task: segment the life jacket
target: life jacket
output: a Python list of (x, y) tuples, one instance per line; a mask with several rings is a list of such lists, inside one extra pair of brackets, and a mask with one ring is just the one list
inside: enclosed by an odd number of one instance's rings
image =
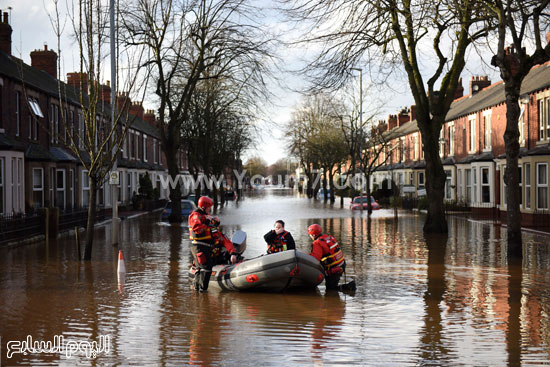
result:
[(286, 236), (289, 232), (285, 231), (281, 234), (277, 235), (276, 239), (271, 243), (268, 246), (267, 253), (269, 254), (284, 251), (288, 250), (287, 249), (287, 244), (288, 238), (287, 240)]
[(332, 236), (327, 234), (323, 234), (316, 240), (320, 241), (325, 242), (326, 246), (328, 249), (328, 253), (324, 253), (320, 261), (326, 270), (327, 274), (331, 274), (331, 268), (339, 266), (343, 266), (345, 263), (344, 255), (339, 245), (337, 240)]
[(210, 243), (214, 244), (215, 239), (212, 232), (218, 232), (216, 228), (212, 226), (211, 222), (208, 216), (204, 211), (198, 209), (193, 211), (189, 217), (188, 223), (189, 225), (189, 239), (193, 241), (193, 243), (201, 242)]

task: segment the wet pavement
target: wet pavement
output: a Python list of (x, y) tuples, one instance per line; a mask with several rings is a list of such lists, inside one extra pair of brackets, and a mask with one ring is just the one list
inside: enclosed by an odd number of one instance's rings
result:
[[(159, 213), (122, 221), (121, 242), (117, 249), (109, 245), (110, 224), (98, 227), (92, 262), (78, 262), (74, 238), (64, 237), (47, 245), (43, 243), (11, 249), (0, 249), (0, 306), (1, 366), (22, 365), (102, 365), (313, 366), (353, 365), (362, 366), (507, 366), (550, 365), (550, 236), (524, 232), (525, 257), (521, 263), (506, 257), (505, 228), (461, 218), (449, 217), (449, 236), (423, 236), (423, 216), (404, 212), (395, 221), (392, 211), (383, 209), (374, 213), (370, 221), (364, 212), (350, 212), (347, 201), (344, 207), (316, 202), (281, 191), (264, 190), (237, 203), (231, 202), (219, 212), (223, 231), (229, 234), (240, 228), (248, 233), (247, 258), (265, 253), (263, 237), (277, 219), (284, 219), (300, 250), (309, 251), (311, 242), (306, 233), (307, 226), (316, 222), (341, 240), (348, 264), (346, 280), (355, 279), (359, 287), (354, 295), (325, 292), (324, 285), (312, 292), (279, 294), (222, 292), (211, 290), (205, 294), (196, 294), (191, 288), (187, 273), (190, 261), (187, 227), (158, 223)], [(65, 349), (51, 353), (21, 348), (29, 337), (34, 341), (64, 341)], [(127, 274), (125, 280), (118, 282), (116, 261), (119, 248), (125, 253)], [(86, 341), (109, 342), (96, 356), (86, 356)]]

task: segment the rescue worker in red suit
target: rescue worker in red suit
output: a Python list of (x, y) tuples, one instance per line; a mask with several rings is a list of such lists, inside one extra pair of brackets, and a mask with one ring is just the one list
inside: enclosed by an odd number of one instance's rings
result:
[(230, 258), (231, 263), (237, 262), (238, 257), (231, 241), (226, 238), (218, 229), (220, 222), (218, 218), (209, 215), (214, 201), (208, 197), (202, 195), (198, 202), (198, 209), (192, 212), (188, 219), (190, 238), (192, 241), (191, 250), (197, 266), (198, 271), (195, 275), (195, 289), (204, 292), (208, 289), (209, 281), (212, 271), (212, 267), (218, 263), (223, 262), (222, 247), (226, 248)]
[(308, 234), (313, 241), (311, 255), (320, 261), (325, 270), (325, 282), (327, 290), (338, 290), (338, 284), (342, 274), (345, 269), (345, 261), (343, 253), (336, 239), (332, 236), (327, 234), (323, 234), (321, 226), (318, 224), (314, 224), (308, 227)]
[(274, 229), (270, 231), (265, 235), (264, 234), (264, 239), (267, 243), (267, 254), (269, 254), (287, 250), (292, 250), (296, 248), (294, 239), (290, 233), (284, 229), (285, 222), (281, 220), (277, 220), (274, 225)]

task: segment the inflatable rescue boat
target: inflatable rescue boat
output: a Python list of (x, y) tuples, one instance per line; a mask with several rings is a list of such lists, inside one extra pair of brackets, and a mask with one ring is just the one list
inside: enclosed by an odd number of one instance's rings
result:
[[(298, 250), (287, 250), (250, 259), (246, 259), (234, 264), (217, 265), (213, 267), (209, 287), (219, 288), (223, 290), (240, 291), (264, 291), (279, 292), (294, 289), (313, 289), (324, 280), (324, 269), (316, 258)], [(238, 230), (231, 239), (241, 255), (246, 247), (246, 233)], [(197, 270), (194, 265), (189, 269), (190, 277), (194, 278)]]

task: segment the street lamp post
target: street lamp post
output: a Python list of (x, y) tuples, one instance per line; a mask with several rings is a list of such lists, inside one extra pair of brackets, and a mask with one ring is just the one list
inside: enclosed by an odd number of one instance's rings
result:
[[(110, 45), (111, 79), (111, 116), (112, 128), (115, 128), (116, 117), (115, 113), (116, 89), (116, 61), (115, 26), (115, 0), (110, 0)], [(111, 187), (112, 193), (112, 229), (111, 242), (113, 246), (118, 245), (118, 185), (112, 183)], [(112, 171), (116, 173), (118, 166), (117, 161), (118, 149), (114, 149), (115, 158)], [(116, 147), (116, 133), (113, 136), (113, 143)], [(118, 176), (119, 183), (120, 185), (120, 176)]]
[[(359, 71), (360, 77), (360, 112), (359, 121), (360, 131), (361, 131), (359, 144), (360, 162), (362, 163), (363, 156), (362, 155), (362, 140), (363, 136), (362, 132), (363, 128), (362, 122), (363, 108), (362, 84), (362, 71), (364, 71), (360, 68), (354, 68), (356, 67), (350, 69), (354, 71)], [(361, 187), (360, 197), (360, 201), (361, 203), (360, 207), (361, 213), (363, 210), (363, 191)], [(355, 166), (354, 168), (354, 174), (355, 172)]]

